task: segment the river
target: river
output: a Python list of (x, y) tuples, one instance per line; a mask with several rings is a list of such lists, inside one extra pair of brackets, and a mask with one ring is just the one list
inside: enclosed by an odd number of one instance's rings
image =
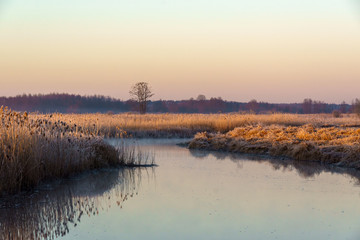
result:
[[(327, 240), (349, 239), (354, 240), (360, 238), (360, 201), (359, 172), (325, 167), (315, 163), (307, 164), (264, 157), (203, 151), (191, 151), (175, 144), (185, 140), (177, 139), (144, 140), (135, 141), (142, 151), (154, 153), (157, 167), (152, 168), (122, 169), (107, 169), (89, 172), (64, 180), (41, 185), (35, 190), (20, 197), (0, 201), (0, 239), (158, 239), (293, 239), (306, 239)], [(118, 140), (110, 140), (114, 143)]]

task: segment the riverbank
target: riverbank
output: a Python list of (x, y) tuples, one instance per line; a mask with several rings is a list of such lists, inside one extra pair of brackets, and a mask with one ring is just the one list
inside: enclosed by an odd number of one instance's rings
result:
[(313, 125), (310, 124), (298, 127), (290, 126), (288, 127), (275, 125), (267, 126), (254, 126), (240, 127), (226, 133), (210, 133), (204, 132), (196, 134), (194, 138), (189, 143), (188, 147), (191, 149), (201, 149), (241, 153), (260, 154), (264, 154), (279, 157), (284, 157), (300, 161), (311, 161), (329, 164), (333, 164), (337, 166), (360, 169), (360, 129), (347, 127), (316, 127)]

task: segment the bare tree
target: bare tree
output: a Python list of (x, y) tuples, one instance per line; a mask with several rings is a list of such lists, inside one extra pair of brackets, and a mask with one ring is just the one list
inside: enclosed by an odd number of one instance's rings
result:
[(356, 98), (354, 102), (353, 103), (353, 107), (352, 105), (353, 109), (353, 112), (356, 113), (360, 118), (360, 99)]
[(202, 94), (199, 94), (197, 98), (195, 99), (198, 101), (205, 101), (206, 100), (206, 96)]
[(308, 98), (304, 99), (304, 100), (302, 104), (303, 113), (306, 114), (310, 114), (314, 111), (312, 111), (313, 109), (313, 103), (312, 99)]
[(152, 92), (151, 88), (147, 82), (138, 82), (132, 86), (130, 91), (129, 92), (132, 97), (132, 99), (138, 102), (139, 106), (139, 111), (141, 114), (145, 114), (147, 109), (147, 103), (150, 98), (154, 95)]
[(258, 104), (257, 100), (253, 99), (247, 103), (247, 107), (250, 112), (255, 113), (256, 113), (259, 107), (259, 102)]
[(340, 106), (339, 112), (340, 111), (342, 113), (347, 113), (348, 109), (348, 107), (345, 101), (343, 101)]

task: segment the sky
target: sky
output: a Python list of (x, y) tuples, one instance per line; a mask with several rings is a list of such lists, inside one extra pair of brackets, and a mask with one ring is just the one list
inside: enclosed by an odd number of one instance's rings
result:
[(144, 81), (150, 84), (155, 94), (153, 99), (189, 99), (203, 93), (206, 97), (221, 97), (227, 100), (247, 102), (252, 99), (277, 103), (302, 102), (305, 97), (332, 103), (349, 102), (360, 96), (360, 0), (179, 0), (23, 0), (0, 0), (0, 96), (12, 96), (25, 93), (72, 93), (84, 95), (99, 94), (127, 100), (130, 88), (135, 82)]

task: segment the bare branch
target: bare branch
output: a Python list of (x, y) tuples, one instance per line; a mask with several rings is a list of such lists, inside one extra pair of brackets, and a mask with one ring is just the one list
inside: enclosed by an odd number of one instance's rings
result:
[(154, 94), (151, 89), (151, 88), (147, 82), (139, 82), (135, 84), (134, 84), (129, 92), (129, 94), (133, 97), (131, 98), (139, 103), (139, 112), (143, 114), (146, 113), (147, 102)]

